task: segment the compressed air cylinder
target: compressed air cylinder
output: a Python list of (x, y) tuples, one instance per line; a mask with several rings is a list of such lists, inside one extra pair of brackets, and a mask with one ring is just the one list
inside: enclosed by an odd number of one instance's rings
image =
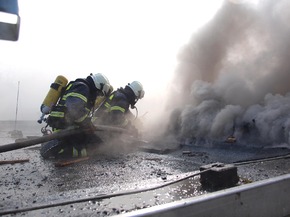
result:
[(54, 83), (51, 84), (50, 89), (45, 98), (40, 108), (42, 114), (49, 114), (52, 108), (57, 102), (61, 94), (63, 88), (67, 86), (68, 81), (64, 76), (60, 75), (59, 75), (54, 82)]

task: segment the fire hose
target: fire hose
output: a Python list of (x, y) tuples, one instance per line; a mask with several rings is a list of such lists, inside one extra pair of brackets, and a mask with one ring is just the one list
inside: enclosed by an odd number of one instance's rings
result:
[[(76, 129), (69, 129), (46, 135), (45, 135), (41, 137), (30, 139), (23, 141), (8, 144), (2, 145), (0, 147), (0, 153), (6, 152), (31, 146), (32, 146), (46, 142), (51, 141), (49, 140), (64, 138), (69, 136), (74, 135), (80, 134), (86, 132), (90, 133), (93, 129), (84, 129), (78, 128)], [(102, 125), (96, 125), (95, 124), (94, 131), (108, 131), (116, 133), (119, 133), (130, 134), (130, 131), (117, 127)]]
[[(211, 169), (207, 169), (202, 171), (194, 173), (178, 179), (161, 184), (157, 186), (142, 189), (132, 190), (121, 192), (109, 194), (103, 194), (86, 197), (74, 199), (75, 200), (64, 200), (56, 202), (52, 202), (44, 204), (37, 204), (30, 207), (19, 208), (0, 211), (0, 215), (15, 214), (17, 213), (30, 211), (48, 208), (67, 205), (77, 203), (87, 202), (90, 201), (101, 200), (119, 196), (122, 196), (134, 194), (150, 191), (169, 186), (170, 185), (175, 184), (184, 180), (200, 175), (209, 171)], [(283, 159), (290, 158), (290, 154), (286, 154), (288, 155), (274, 157), (270, 158), (263, 158), (255, 160), (251, 160), (241, 161), (233, 164), (237, 166), (242, 165), (254, 163), (258, 163), (264, 161), (270, 161), (279, 159)]]
[(154, 190), (168, 186), (196, 176), (206, 172), (209, 170), (203, 170), (205, 171), (198, 172), (176, 180), (172, 181), (156, 186), (148, 188), (133, 190), (126, 191), (117, 193), (96, 195), (89, 197), (75, 199), (73, 200), (65, 200), (53, 203), (41, 204), (30, 207), (16, 209), (6, 210), (0, 211), (0, 215), (14, 214), (17, 213), (30, 211), (47, 208), (66, 205), (90, 201), (101, 200), (114, 197), (128, 195), (140, 193), (148, 191)]

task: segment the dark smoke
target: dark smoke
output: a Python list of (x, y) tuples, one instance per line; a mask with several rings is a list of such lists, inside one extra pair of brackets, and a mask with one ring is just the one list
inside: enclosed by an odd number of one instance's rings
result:
[(290, 23), (290, 2), (286, 0), (263, 0), (258, 5), (246, 4), (236, 4), (225, 1), (222, 7), (208, 24), (191, 38), (190, 42), (183, 48), (178, 57), (179, 63), (172, 83), (168, 107), (173, 109), (169, 131), (183, 138), (205, 139), (222, 140), (233, 134), (240, 142), (257, 145), (263, 145), (289, 143), (290, 115)]

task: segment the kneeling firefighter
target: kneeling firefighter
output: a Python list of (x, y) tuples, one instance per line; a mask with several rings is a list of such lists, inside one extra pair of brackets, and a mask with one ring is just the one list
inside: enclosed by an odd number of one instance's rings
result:
[[(90, 115), (95, 104), (95, 101), (98, 96), (107, 95), (110, 88), (110, 83), (106, 76), (100, 73), (96, 74), (90, 74), (87, 78), (83, 79), (79, 78), (74, 81), (69, 82), (55, 107), (54, 105), (46, 121), (48, 125), (52, 128), (53, 132), (56, 132), (65, 129), (72, 129), (79, 128), (80, 130), (85, 129), (93, 129), (93, 126)], [(40, 152), (43, 158), (58, 157), (82, 157), (87, 156), (87, 149), (93, 148), (90, 145), (103, 142), (98, 137), (91, 133), (82, 132), (82, 133), (63, 138), (64, 139), (56, 139), (48, 142), (42, 145)]]
[(133, 109), (138, 100), (144, 97), (145, 92), (141, 83), (137, 81), (132, 81), (134, 82), (130, 83), (123, 88), (119, 88), (106, 98), (105, 102), (102, 105), (94, 114), (96, 118), (96, 123), (99, 124), (113, 125), (127, 129), (133, 133), (138, 134), (136, 127), (132, 124), (132, 114), (129, 109), (130, 107)]

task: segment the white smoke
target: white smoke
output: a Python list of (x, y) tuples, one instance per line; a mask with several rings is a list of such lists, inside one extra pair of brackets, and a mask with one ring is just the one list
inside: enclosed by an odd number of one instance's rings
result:
[[(190, 42), (184, 47), (179, 56), (179, 65), (176, 71), (173, 87), (170, 96), (176, 99), (169, 102), (168, 107), (180, 110), (180, 131), (174, 132), (180, 136), (189, 138), (204, 138), (224, 140), (228, 135), (234, 135), (241, 141), (256, 145), (264, 145), (286, 143), (290, 144), (289, 136), (290, 122), (290, 31), (289, 17), (290, 2), (286, 0), (263, 0), (258, 5), (240, 4), (234, 4), (226, 0), (223, 6), (210, 23), (193, 36)], [(169, 104), (173, 101), (175, 105)]]

